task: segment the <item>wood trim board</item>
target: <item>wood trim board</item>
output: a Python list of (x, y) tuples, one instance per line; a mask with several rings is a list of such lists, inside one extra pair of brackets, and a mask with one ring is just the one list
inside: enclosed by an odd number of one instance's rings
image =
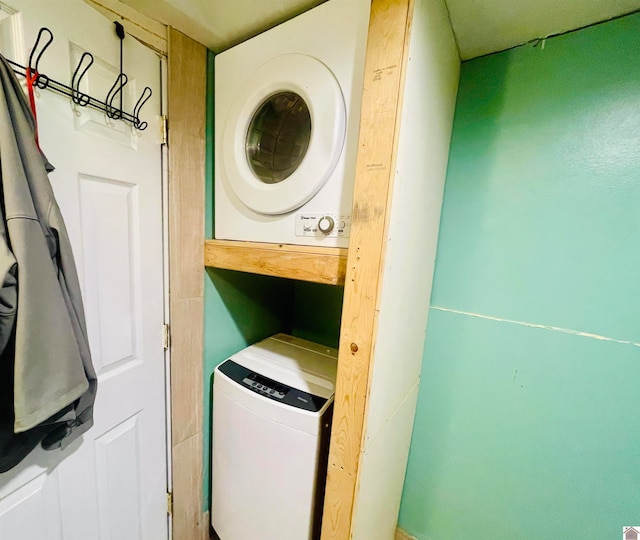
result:
[(286, 244), (273, 244), (216, 240), (205, 240), (205, 266), (227, 269), (298, 280), (334, 285), (343, 285), (345, 281), (347, 254), (347, 249), (290, 245)]
[(170, 27), (168, 35), (168, 83), (169, 153), (169, 298), (171, 333), (171, 441), (173, 500), (173, 537), (177, 540), (202, 540), (208, 536), (208, 524), (203, 507), (203, 428), (202, 421), (203, 399), (203, 316), (204, 277), (203, 258), (205, 199), (205, 135), (207, 48)]

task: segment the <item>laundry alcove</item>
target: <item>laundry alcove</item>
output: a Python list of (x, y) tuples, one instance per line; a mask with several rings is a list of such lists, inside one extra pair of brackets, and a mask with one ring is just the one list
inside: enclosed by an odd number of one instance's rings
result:
[[(426, 304), (430, 291), (459, 66), (459, 59), (443, 3), (373, 0), (370, 20), (350, 244), (349, 251), (211, 240), (205, 241), (205, 260), (212, 282), (205, 284), (217, 298), (219, 313), (231, 319), (261, 314), (266, 334), (287, 328), (321, 342), (339, 329), (338, 375), (322, 532), (323, 540), (394, 538), (417, 392), (426, 320)], [(231, 316), (214, 282), (230, 270), (263, 275), (233, 279), (246, 304)], [(221, 346), (229, 338), (212, 323), (207, 302), (206, 339)], [(296, 278), (319, 283), (344, 283), (344, 297), (335, 291), (330, 299), (320, 285), (289, 280)], [(214, 364), (225, 360), (223, 353), (206, 360)], [(235, 351), (249, 344), (239, 339), (235, 344)], [(319, 299), (331, 305), (326, 310), (317, 305)], [(207, 205), (213, 195), (207, 192)]]

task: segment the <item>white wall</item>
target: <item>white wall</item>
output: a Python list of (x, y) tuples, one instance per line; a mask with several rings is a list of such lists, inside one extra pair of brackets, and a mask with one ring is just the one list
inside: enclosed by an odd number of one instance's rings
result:
[(394, 537), (413, 423), (436, 251), (440, 216), (460, 65), (457, 49), (444, 2), (440, 0), (416, 0), (414, 10), (405, 86), (400, 134), (384, 268), (380, 311), (371, 376), (371, 382), (353, 520), (353, 538), (357, 540), (388, 540)]

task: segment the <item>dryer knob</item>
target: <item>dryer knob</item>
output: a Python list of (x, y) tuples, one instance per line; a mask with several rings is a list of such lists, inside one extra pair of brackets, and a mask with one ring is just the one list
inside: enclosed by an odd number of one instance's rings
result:
[(329, 216), (323, 216), (318, 222), (318, 229), (323, 233), (328, 234), (333, 230), (335, 223), (333, 218)]

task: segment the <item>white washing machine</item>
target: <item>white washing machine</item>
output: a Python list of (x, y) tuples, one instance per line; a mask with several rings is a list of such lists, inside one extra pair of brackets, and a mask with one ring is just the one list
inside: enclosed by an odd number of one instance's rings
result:
[(215, 57), (215, 239), (347, 247), (350, 226), (370, 2), (366, 0), (330, 0)]
[(337, 350), (282, 334), (278, 334), (238, 352), (218, 366), (214, 373), (213, 403), (211, 523), (221, 540), (315, 540), (320, 538), (321, 515), (337, 365)]

